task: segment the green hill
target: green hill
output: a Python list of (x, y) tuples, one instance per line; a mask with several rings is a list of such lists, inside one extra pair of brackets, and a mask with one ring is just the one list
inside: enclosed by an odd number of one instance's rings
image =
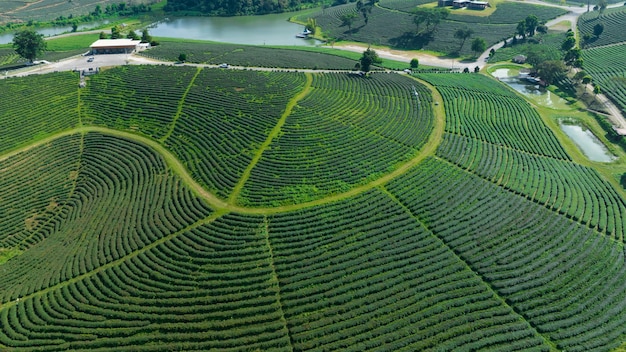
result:
[(436, 350), (609, 351), (626, 341), (624, 235), (625, 197), (592, 168), (575, 163), (533, 107), (499, 82), (478, 74), (423, 73), (416, 79), (397, 73), (372, 73), (369, 78), (347, 73), (280, 72), (165, 66), (127, 66), (102, 70), (79, 89), (78, 78), (69, 72), (0, 80), (0, 124), (5, 127), (0, 169), (0, 351), (80, 351), (333, 350)]

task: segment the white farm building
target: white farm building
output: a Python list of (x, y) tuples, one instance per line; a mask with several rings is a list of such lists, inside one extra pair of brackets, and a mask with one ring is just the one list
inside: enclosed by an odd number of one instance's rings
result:
[(125, 39), (99, 39), (90, 46), (92, 54), (103, 54), (126, 53), (131, 53), (138, 49), (140, 42), (139, 40)]

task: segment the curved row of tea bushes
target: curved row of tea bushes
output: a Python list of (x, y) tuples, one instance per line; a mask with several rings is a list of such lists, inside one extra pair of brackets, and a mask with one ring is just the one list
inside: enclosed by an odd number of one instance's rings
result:
[(109, 268), (61, 287), (24, 300), (9, 308), (0, 310), (0, 343), (21, 350), (55, 351), (62, 350), (131, 350), (154, 351), (189, 350), (292, 350), (278, 295), (278, 284), (272, 267), (263, 218), (234, 215), (227, 215), (183, 233), (149, 250)]
[(582, 51), (582, 56), (584, 60), (584, 70), (593, 77), (594, 83), (600, 86), (602, 93), (610, 97), (615, 104), (622, 110), (623, 114), (626, 114), (626, 68), (623, 64), (626, 60), (626, 44), (618, 45), (599, 48), (595, 48)]
[(181, 184), (180, 180), (169, 172), (160, 156), (148, 148), (130, 141), (96, 133), (89, 133), (84, 136), (84, 142), (76, 185), (71, 198), (65, 202), (66, 214), (61, 222), (55, 226), (44, 239), (23, 254), (2, 265), (3, 274), (0, 278), (0, 302), (11, 301), (28, 294), (74, 278), (134, 252), (164, 237), (182, 230), (211, 214), (210, 209)]
[(439, 349), (444, 350), (548, 350), (542, 339), (476, 275), (453, 252), (395, 201), (382, 192), (375, 190), (349, 200), (304, 210), (276, 215), (269, 219), (269, 230), (276, 270), (280, 284), (282, 305), (295, 350), (413, 350)]
[(422, 166), (392, 182), (387, 188), (453, 250), (507, 302), (544, 336), (558, 348), (570, 351), (606, 351), (619, 346), (619, 337), (626, 333), (626, 311), (623, 307), (626, 296), (626, 268), (621, 244), (602, 234), (572, 221), (566, 217), (471, 174), (447, 162), (429, 158)]
[(357, 75), (341, 73), (315, 74), (310, 93), (298, 103), (286, 121), (278, 137), (274, 139), (253, 170), (240, 195), (240, 204), (271, 205), (303, 202), (347, 190), (355, 185), (370, 181), (392, 170), (415, 155), (424, 144), (433, 128), (433, 114), (430, 94), (427, 89), (415, 81), (398, 74), (372, 74), (370, 78), (364, 78)]
[(438, 155), (494, 183), (521, 194), (562, 214), (566, 214), (570, 217), (621, 241), (624, 237), (624, 221), (623, 216), (626, 212), (626, 205), (624, 201), (608, 182), (604, 181), (595, 170), (567, 161), (533, 155), (466, 137), (445, 133), (443, 142), (438, 150)]
[(566, 160), (570, 159), (550, 129), (545, 125), (536, 111), (524, 100), (488, 77), (477, 75), (439, 74), (420, 74), (419, 77), (436, 86), (443, 97), (446, 110), (446, 131), (481, 140), (492, 144), (499, 145), (538, 155), (543, 155)]
[(194, 177), (204, 186), (219, 196), (226, 198), (235, 186), (257, 151), (264, 142), (283, 114), (289, 101), (303, 89), (306, 77), (301, 73), (242, 71), (234, 70), (204, 69), (197, 77), (187, 96), (181, 115), (176, 124), (171, 136), (165, 141), (165, 145), (182, 161)]
[(68, 72), (43, 75), (32, 75), (25, 77), (0, 79), (0, 125), (2, 129), (0, 136), (0, 153), (4, 152), (60, 131), (75, 127), (78, 123), (78, 86), (79, 80), (77, 74)]
[(183, 67), (148, 65), (131, 65), (112, 68), (89, 78), (86, 92), (81, 94), (84, 111), (83, 124), (103, 125), (112, 128), (139, 132), (156, 139), (163, 137), (167, 134), (177, 113), (178, 106), (198, 69), (191, 67)]
[(81, 137), (77, 134), (58, 139), (46, 145), (40, 146), (0, 161), (0, 251), (13, 249), (25, 250), (44, 239), (53, 232), (66, 214), (68, 198), (72, 195), (77, 177), (80, 160)]

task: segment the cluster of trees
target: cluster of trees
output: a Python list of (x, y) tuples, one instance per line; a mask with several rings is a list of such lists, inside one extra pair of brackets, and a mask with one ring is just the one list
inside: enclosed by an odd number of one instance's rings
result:
[(321, 0), (251, 0), (247, 1), (233, 0), (168, 0), (163, 10), (173, 12), (198, 12), (204, 14), (223, 16), (248, 15), (274, 13), (282, 12), (321, 5)]
[[(454, 37), (460, 40), (460, 45), (458, 51), (459, 52), (461, 51), (465, 43), (474, 33), (473, 29), (466, 28), (462, 28), (464, 29), (459, 29), (454, 33)], [(477, 37), (472, 40), (471, 44), (471, 48), (473, 52), (477, 55), (481, 53), (486, 50), (487, 43), (483, 38)]]
[[(416, 35), (433, 35), (441, 21), (446, 19), (450, 12), (447, 8), (423, 8), (419, 7), (412, 13), (414, 14), (413, 21), (416, 26)], [(424, 26), (422, 29), (422, 24)]]
[(111, 16), (115, 15), (124, 16), (136, 15), (142, 13), (149, 12), (151, 11), (151, 7), (144, 4), (133, 5), (129, 5), (124, 2), (121, 2), (117, 4), (108, 4), (103, 11), (101, 5), (97, 5), (91, 15), (97, 18), (104, 16)]
[(524, 40), (527, 36), (532, 37), (538, 32), (546, 34), (547, 30), (547, 26), (544, 24), (540, 24), (537, 16), (533, 14), (526, 16), (526, 18), (518, 23), (516, 29), (516, 34), (521, 36)]
[(99, 39), (115, 39), (126, 38), (136, 40), (140, 40), (144, 43), (150, 43), (153, 47), (159, 44), (152, 38), (147, 29), (142, 29), (142, 34), (140, 37), (134, 30), (130, 30), (124, 37), (119, 26), (111, 27), (111, 33), (112, 34), (108, 35), (104, 32), (100, 32)]

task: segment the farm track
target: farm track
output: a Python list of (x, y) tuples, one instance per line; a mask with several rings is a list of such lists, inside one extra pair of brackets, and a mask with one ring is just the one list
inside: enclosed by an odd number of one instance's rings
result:
[[(385, 184), (410, 170), (426, 158), (433, 155), (443, 138), (445, 121), (445, 114), (442, 96), (433, 86), (426, 82), (418, 80), (432, 91), (433, 101), (440, 104), (434, 106), (435, 116), (433, 130), (428, 140), (418, 154), (391, 172), (369, 183), (355, 187), (345, 192), (335, 194), (309, 202), (273, 207), (244, 207), (235, 204), (232, 195), (227, 202), (208, 191), (196, 181), (178, 158), (158, 141), (136, 134), (98, 126), (81, 126), (55, 134), (4, 154), (0, 156), (0, 161), (42, 145), (49, 143), (59, 138), (79, 133), (84, 134), (91, 132), (96, 132), (130, 140), (148, 146), (163, 157), (166, 163), (196, 195), (200, 197), (218, 212), (233, 212), (252, 215), (270, 215), (307, 208), (343, 200), (360, 194)], [(302, 93), (294, 98), (293, 104), (306, 95), (307, 89), (305, 88)], [(273, 132), (277, 134), (280, 130), (280, 121)], [(289, 108), (287, 108), (284, 118), (288, 117)], [(245, 182), (246, 178), (242, 177), (241, 188)], [(254, 160), (250, 165), (248, 172), (253, 168)], [(267, 140), (269, 141), (273, 138), (271, 133)], [(262, 152), (264, 148), (262, 147), (258, 150)]]

